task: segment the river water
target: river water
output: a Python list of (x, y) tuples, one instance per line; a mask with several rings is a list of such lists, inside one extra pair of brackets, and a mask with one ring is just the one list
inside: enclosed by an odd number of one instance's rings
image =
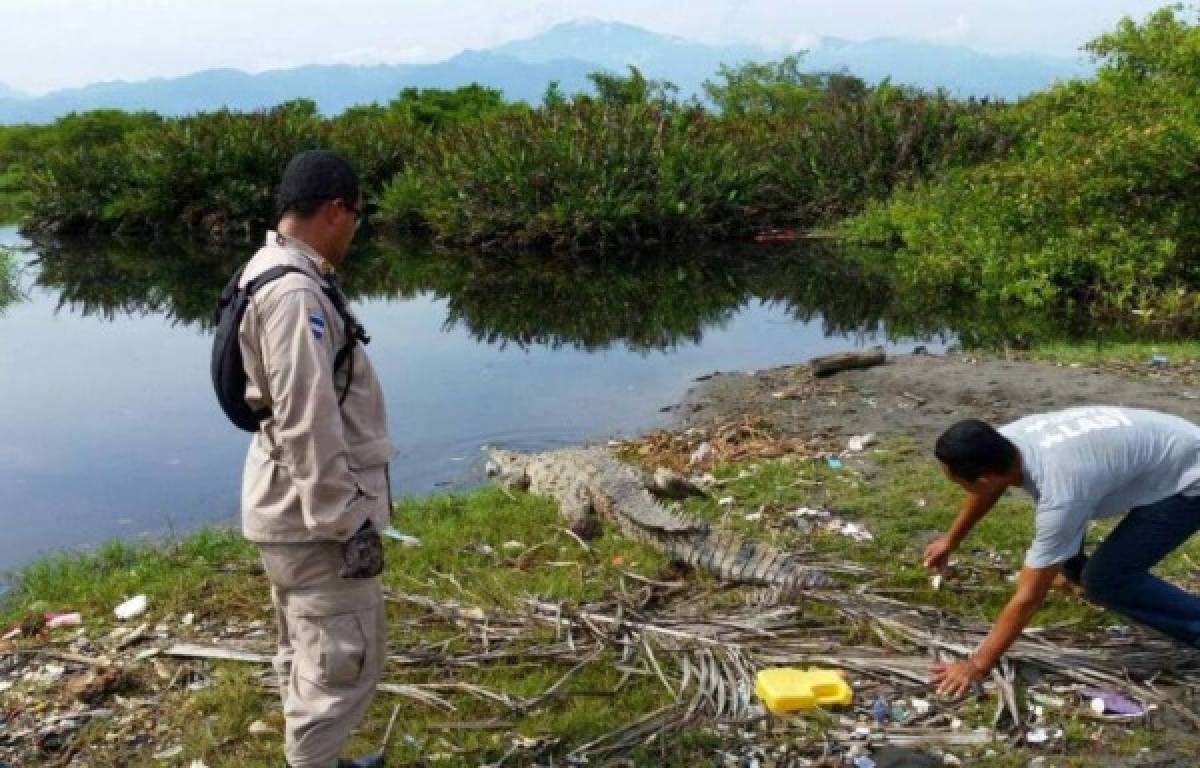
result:
[[(420, 246), (383, 245), (352, 254), (345, 278), (355, 309), (373, 337), (369, 351), (385, 387), (391, 430), (397, 445), (393, 475), (397, 496), (467, 487), (480, 481), (479, 448), (485, 444), (538, 449), (633, 434), (664, 422), (660, 407), (676, 402), (696, 376), (715, 370), (758, 369), (879, 342), (899, 351), (943, 338), (936, 328), (888, 339), (885, 286), (842, 273), (836, 255), (815, 254), (802, 247), (681, 254), (595, 265), (438, 254)], [(214, 254), (167, 246), (139, 249), (114, 243), (34, 248), (11, 229), (0, 229), (0, 243), (17, 247), (19, 300), (0, 311), (0, 474), (5, 532), (0, 538), (0, 570), (12, 570), (49, 551), (89, 547), (112, 538), (158, 537), (236, 518), (242, 461), (248, 438), (225, 421), (214, 400), (209, 379), (209, 312), (220, 283), (250, 251)]]

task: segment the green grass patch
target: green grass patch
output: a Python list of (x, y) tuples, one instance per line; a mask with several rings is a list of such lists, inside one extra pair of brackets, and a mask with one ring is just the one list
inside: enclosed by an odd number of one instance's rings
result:
[(1026, 354), (1030, 359), (1056, 363), (1100, 366), (1112, 363), (1142, 366), (1149, 370), (1148, 362), (1156, 355), (1165, 356), (1171, 365), (1200, 360), (1200, 340), (1164, 340), (1160, 341), (1139, 341), (1117, 342), (1093, 341), (1067, 342), (1063, 341), (1038, 343)]

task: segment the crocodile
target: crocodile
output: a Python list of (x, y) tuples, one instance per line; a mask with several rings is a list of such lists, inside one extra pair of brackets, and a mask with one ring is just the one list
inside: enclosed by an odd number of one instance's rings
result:
[(724, 581), (777, 588), (786, 593), (831, 586), (832, 582), (824, 572), (802, 564), (797, 556), (731, 533), (714, 531), (709, 524), (661, 503), (651, 491), (668, 497), (677, 495), (681, 479), (663, 471), (651, 476), (617, 459), (603, 448), (572, 448), (532, 454), (485, 447), (488, 475), (504, 487), (521, 490), (556, 501), (571, 531), (585, 539), (599, 535), (601, 520), (609, 521), (624, 535), (658, 549), (672, 559), (703, 570)]

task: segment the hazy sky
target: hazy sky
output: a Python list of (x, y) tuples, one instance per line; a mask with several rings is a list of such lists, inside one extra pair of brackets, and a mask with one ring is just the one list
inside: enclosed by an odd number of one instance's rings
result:
[(176, 75), (212, 67), (233, 67), (254, 71), (312, 63), (430, 61), (445, 58), (465, 48), (480, 48), (537, 33), (558, 22), (583, 17), (622, 21), (706, 42), (752, 42), (774, 47), (801, 47), (823, 34), (859, 40), (889, 35), (957, 43), (988, 51), (1068, 54), (1125, 15), (1141, 18), (1166, 2), (1131, 0), (819, 0), (572, 0), (31, 0), (0, 0), (0, 82), (32, 93), (104, 80)]

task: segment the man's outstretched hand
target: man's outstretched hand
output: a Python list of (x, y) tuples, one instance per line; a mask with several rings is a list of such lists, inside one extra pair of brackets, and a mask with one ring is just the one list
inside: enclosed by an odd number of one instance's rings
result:
[(982, 679), (985, 673), (976, 666), (970, 659), (949, 664), (933, 664), (930, 684), (936, 686), (937, 694), (956, 697), (966, 692), (972, 684)]
[(922, 562), (925, 568), (941, 572), (945, 571), (948, 566), (948, 560), (955, 547), (949, 538), (943, 535), (931, 542), (926, 548), (923, 555)]

